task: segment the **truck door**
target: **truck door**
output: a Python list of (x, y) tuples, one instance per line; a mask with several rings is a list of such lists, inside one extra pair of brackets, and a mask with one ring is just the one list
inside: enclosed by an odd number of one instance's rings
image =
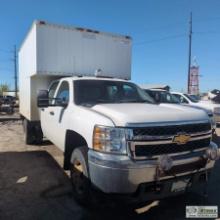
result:
[(48, 132), (48, 138), (57, 146), (63, 150), (64, 146), (66, 130), (68, 125), (68, 113), (67, 115), (69, 100), (69, 83), (66, 81), (62, 81), (58, 88), (56, 93), (55, 94), (55, 99), (52, 104), (55, 106), (50, 106), (47, 113), (48, 123), (50, 123), (50, 128)]
[(50, 112), (53, 110), (52, 105), (54, 105), (54, 101), (53, 99), (59, 83), (59, 81), (57, 81), (52, 83), (49, 89), (49, 104), (50, 106), (46, 108), (42, 108), (40, 113), (41, 115), (41, 126), (44, 136), (46, 136), (50, 141), (51, 135), (51, 119)]

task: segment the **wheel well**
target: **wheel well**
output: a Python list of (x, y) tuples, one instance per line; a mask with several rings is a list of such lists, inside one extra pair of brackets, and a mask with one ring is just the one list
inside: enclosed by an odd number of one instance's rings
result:
[(67, 130), (65, 140), (64, 160), (64, 168), (65, 170), (69, 170), (70, 166), (70, 161), (73, 150), (78, 147), (83, 146), (88, 146), (86, 141), (80, 134), (76, 132), (71, 130)]

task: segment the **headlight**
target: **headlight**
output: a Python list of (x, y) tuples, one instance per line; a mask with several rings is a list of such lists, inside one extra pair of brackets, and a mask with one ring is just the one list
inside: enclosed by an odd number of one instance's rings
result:
[(130, 129), (121, 128), (111, 127), (100, 126), (96, 126), (94, 127), (93, 138), (93, 149), (98, 151), (112, 153), (123, 154), (127, 154), (127, 149), (126, 140), (128, 136), (131, 131)]

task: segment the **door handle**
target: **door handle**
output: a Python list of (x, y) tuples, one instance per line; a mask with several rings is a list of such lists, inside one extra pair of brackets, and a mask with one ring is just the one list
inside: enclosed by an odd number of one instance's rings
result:
[(51, 114), (49, 115), (54, 115), (54, 112), (52, 111), (48, 112)]

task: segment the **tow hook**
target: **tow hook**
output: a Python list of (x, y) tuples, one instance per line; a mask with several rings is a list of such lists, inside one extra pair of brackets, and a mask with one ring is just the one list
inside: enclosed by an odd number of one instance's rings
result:
[(170, 170), (171, 170), (171, 169), (173, 166), (173, 160), (170, 156), (166, 155), (161, 155), (163, 156), (160, 156), (158, 160), (158, 164), (156, 169), (156, 173), (155, 177), (156, 181), (159, 181), (161, 174), (165, 173)]
[(173, 160), (170, 156), (166, 155), (161, 155), (163, 156), (159, 157), (158, 162), (159, 169), (164, 172), (166, 172), (170, 170), (173, 166)]

